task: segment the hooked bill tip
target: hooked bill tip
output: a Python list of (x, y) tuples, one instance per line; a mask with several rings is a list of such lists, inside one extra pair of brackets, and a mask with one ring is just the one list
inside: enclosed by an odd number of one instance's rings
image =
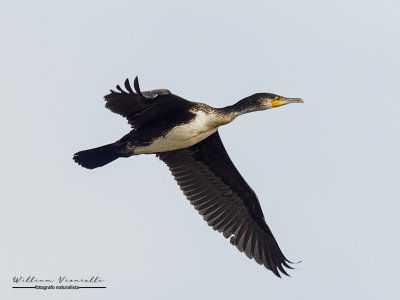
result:
[(286, 98), (285, 100), (289, 103), (304, 103), (303, 99), (299, 98)]

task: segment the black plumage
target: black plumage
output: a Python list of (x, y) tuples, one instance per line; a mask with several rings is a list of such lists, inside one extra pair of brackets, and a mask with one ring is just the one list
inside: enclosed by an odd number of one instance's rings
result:
[(250, 258), (254, 258), (258, 263), (273, 271), (275, 275), (280, 276), (278, 270), (287, 275), (282, 265), (289, 268), (288, 261), (282, 253), (272, 233), (266, 223), (257, 196), (240, 174), (230, 159), (217, 132), (192, 147), (156, 154), (160, 159), (167, 164), (173, 176), (189, 201), (213, 229), (223, 233), (226, 238), (230, 238), (231, 243)]
[(77, 152), (74, 156), (75, 162), (88, 169), (93, 169), (104, 165), (118, 158), (147, 153), (156, 154), (169, 168), (186, 197), (212, 228), (220, 232), (242, 252), (280, 277), (280, 273), (288, 275), (284, 267), (291, 268), (288, 261), (283, 254), (265, 220), (257, 196), (240, 174), (230, 159), (219, 137), (218, 127), (227, 124), (243, 113), (272, 108), (290, 103), (302, 103), (300, 98), (286, 98), (268, 93), (258, 93), (243, 99), (233, 105), (222, 108), (214, 108), (202, 103), (191, 102), (173, 94), (168, 90), (162, 89), (142, 92), (139, 87), (138, 79), (134, 78), (134, 92), (127, 79), (125, 83), (125, 90), (118, 86), (116, 91), (112, 91), (105, 97), (106, 107), (112, 111), (125, 117), (133, 130), (114, 143), (92, 149)]
[[(137, 77), (134, 82), (136, 93), (131, 89), (128, 79), (125, 82), (125, 87), (128, 92), (124, 91), (118, 84), (116, 88), (119, 92), (111, 90), (109, 94), (104, 97), (106, 103), (106, 107), (113, 112), (121, 115), (127, 119), (129, 124), (137, 131), (142, 130), (146, 130), (147, 136), (158, 137), (167, 132), (178, 123), (182, 123), (189, 122), (195, 115), (189, 111), (194, 105), (194, 103), (173, 94), (168, 90), (161, 89), (143, 92), (140, 90)], [(160, 132), (151, 132), (152, 128), (154, 130), (160, 130)]]

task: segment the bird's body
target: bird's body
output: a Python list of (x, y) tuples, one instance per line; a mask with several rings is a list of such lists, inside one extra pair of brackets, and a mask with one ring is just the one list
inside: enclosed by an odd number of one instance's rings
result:
[(140, 91), (137, 78), (135, 78), (135, 94), (127, 81), (125, 83), (126, 92), (117, 85), (118, 92), (113, 91), (105, 97), (107, 108), (127, 118), (134, 129), (115, 143), (76, 153), (73, 158), (78, 164), (90, 169), (102, 166), (118, 158), (142, 154), (155, 154), (166, 163), (186, 196), (212, 228), (223, 233), (239, 250), (274, 272), (279, 277), (278, 268), (282, 273), (287, 274), (281, 265), (290, 268), (277, 243), (265, 221), (257, 196), (235, 168), (223, 146), (218, 133), (218, 127), (229, 123), (241, 114), (275, 107), (289, 103), (302, 102), (302, 99), (290, 99), (271, 94), (255, 94), (225, 108), (214, 108), (202, 103), (188, 101), (171, 93), (167, 90)]
[(138, 146), (133, 148), (133, 154), (146, 154), (170, 151), (189, 147), (198, 143), (217, 131), (220, 117), (217, 113), (211, 111), (206, 113), (203, 109), (191, 108), (190, 113), (194, 114), (191, 119), (184, 123), (178, 123), (172, 128), (164, 134), (160, 136), (156, 136), (149, 145), (143, 146)]

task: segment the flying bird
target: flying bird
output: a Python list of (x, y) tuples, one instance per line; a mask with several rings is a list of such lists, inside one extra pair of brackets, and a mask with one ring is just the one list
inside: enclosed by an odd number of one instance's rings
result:
[(280, 273), (288, 275), (284, 267), (291, 269), (290, 261), (286, 259), (266, 222), (258, 199), (255, 193), (239, 173), (226, 152), (218, 132), (219, 126), (226, 125), (242, 114), (269, 109), (292, 103), (304, 103), (301, 98), (287, 98), (270, 93), (257, 93), (245, 98), (230, 106), (219, 108), (214, 108), (203, 103), (187, 101), (165, 89), (141, 91), (137, 76), (134, 80), (134, 92), (127, 78), (124, 91), (118, 84), (116, 87), (117, 91), (112, 90), (104, 98), (106, 102), (105, 106), (113, 112), (125, 117), (132, 128), (130, 132), (114, 143), (91, 149), (78, 152), (73, 156), (74, 161), (83, 167), (92, 169), (103, 166), (121, 157), (143, 154), (154, 154), (166, 164), (186, 197), (211, 228), (218, 231), (242, 252), (280, 277)]

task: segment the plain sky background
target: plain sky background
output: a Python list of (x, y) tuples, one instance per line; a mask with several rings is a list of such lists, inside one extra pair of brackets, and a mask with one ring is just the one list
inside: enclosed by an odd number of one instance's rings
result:
[[(85, 1), (0, 1), (0, 77), (2, 106), (0, 120), (1, 140), (0, 299), (387, 299), (399, 299), (400, 267), (400, 163), (399, 154), (400, 46), (399, 1)], [(105, 167), (89, 171), (72, 162), (73, 153), (117, 140), (130, 130), (127, 121), (105, 109), (102, 97), (112, 88), (137, 74), (143, 90), (166, 88), (189, 100), (204, 102), (216, 107), (229, 105), (255, 92), (271, 92), (290, 97), (302, 97), (305, 103), (247, 115), (220, 129), (222, 139), (234, 163), (258, 195), (266, 218), (284, 253), (292, 261), (302, 260), (287, 278), (280, 279), (242, 254), (218, 233), (212, 231), (184, 197), (164, 164), (151, 155), (121, 159)], [(98, 275), (105, 280), (106, 290), (45, 291), (12, 289), (12, 276), (36, 276), (40, 278), (55, 278), (62, 275), (77, 279)]]

